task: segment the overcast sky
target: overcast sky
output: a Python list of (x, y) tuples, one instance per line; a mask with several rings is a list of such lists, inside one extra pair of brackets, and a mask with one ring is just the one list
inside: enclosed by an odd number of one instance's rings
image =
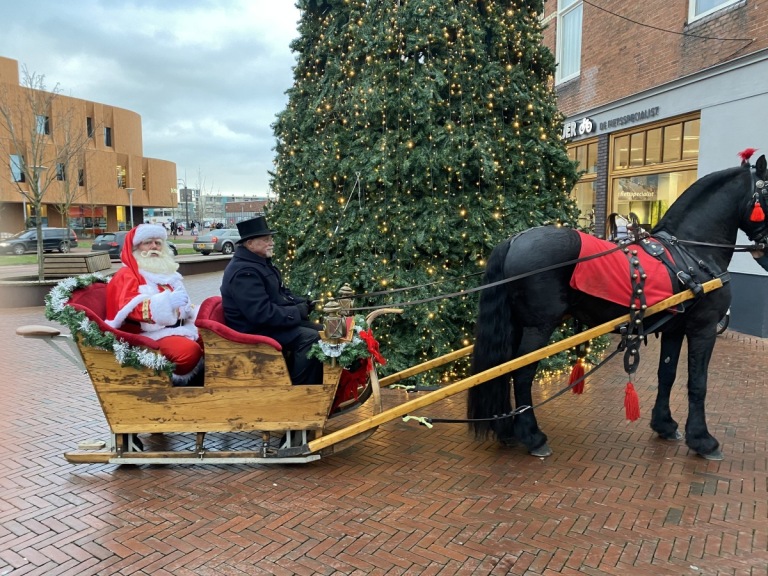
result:
[(124, 108), (137, 113), (142, 117), (144, 156), (176, 162), (178, 178), (184, 178), (189, 188), (201, 187), (208, 193), (266, 195), (274, 155), (271, 125), (288, 100), (284, 92), (290, 87), (295, 56), (289, 49), (300, 15), (292, 0), (0, 0), (0, 56), (15, 59), (32, 73), (44, 76), (47, 89), (60, 88), (61, 94)]

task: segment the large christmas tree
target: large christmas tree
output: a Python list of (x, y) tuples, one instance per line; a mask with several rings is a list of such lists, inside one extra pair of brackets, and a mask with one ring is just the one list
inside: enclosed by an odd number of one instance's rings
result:
[[(279, 200), (269, 214), (270, 225), (278, 230), (276, 254), (290, 287), (319, 297), (333, 294), (347, 281), (358, 294), (417, 287), (355, 302), (357, 306), (391, 304), (461, 291), (480, 284), (485, 261), (493, 246), (515, 232), (547, 222), (572, 223), (576, 210), (568, 195), (578, 176), (560, 138), (561, 120), (551, 86), (555, 67), (554, 57), (541, 42), (541, 1), (447, 0), (301, 0), (300, 37), (290, 45), (298, 56), (288, 105), (276, 121), (277, 155), (271, 185)], [(477, 303), (477, 293), (407, 307), (403, 315), (380, 324), (376, 332), (391, 373), (472, 343)], [(451, 378), (467, 369), (462, 363), (427, 378)]]

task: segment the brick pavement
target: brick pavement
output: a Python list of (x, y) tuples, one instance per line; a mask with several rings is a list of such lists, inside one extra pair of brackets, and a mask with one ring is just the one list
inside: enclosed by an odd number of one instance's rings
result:
[[(710, 372), (708, 425), (722, 443), (726, 459), (713, 463), (691, 455), (684, 444), (656, 440), (647, 425), (654, 392), (656, 341), (651, 338), (634, 382), (641, 399), (642, 418), (633, 424), (623, 420), (623, 372), (618, 359), (591, 378), (582, 397), (565, 395), (536, 412), (541, 426), (549, 435), (554, 455), (547, 459), (532, 458), (521, 450), (473, 440), (462, 425), (437, 425), (431, 430), (398, 420), (380, 427), (372, 437), (341, 454), (311, 464), (291, 466), (158, 466), (70, 465), (61, 455), (86, 438), (106, 438), (106, 425), (88, 378), (51, 351), (44, 342), (16, 338), (14, 328), (22, 324), (45, 323), (41, 307), (0, 311), (0, 363), (2, 367), (0, 423), (0, 575), (46, 575), (457, 574), (475, 575), (544, 574), (764, 575), (768, 573), (768, 425), (767, 341), (730, 332), (719, 338)], [(195, 300), (217, 293), (219, 274), (187, 277), (188, 290)], [(420, 411), (426, 416), (462, 417), (465, 397), (461, 394)], [(685, 384), (676, 386), (671, 402), (679, 421), (686, 417)], [(558, 390), (562, 383), (542, 383), (537, 389), (538, 400)], [(249, 434), (215, 438), (221, 444), (250, 442)], [(402, 401), (405, 391), (384, 391), (387, 404)], [(192, 439), (172, 437), (167, 442), (185, 442)]]

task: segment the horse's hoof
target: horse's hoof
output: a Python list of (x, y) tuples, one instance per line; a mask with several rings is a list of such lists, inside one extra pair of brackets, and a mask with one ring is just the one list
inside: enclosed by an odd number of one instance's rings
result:
[(533, 456), (543, 458), (551, 456), (553, 452), (546, 442), (538, 448), (528, 451)]
[(674, 442), (681, 441), (684, 437), (682, 433), (678, 430), (674, 430), (676, 431), (670, 436), (667, 436), (659, 435), (660, 438), (666, 441)]
[(700, 456), (707, 460), (712, 461), (720, 461), (724, 460), (724, 455), (720, 449), (717, 449), (707, 454), (703, 454), (699, 453)]

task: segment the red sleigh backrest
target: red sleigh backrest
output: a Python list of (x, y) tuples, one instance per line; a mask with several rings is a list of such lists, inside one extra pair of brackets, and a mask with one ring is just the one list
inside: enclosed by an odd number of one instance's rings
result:
[(103, 282), (95, 282), (88, 286), (73, 291), (67, 304), (80, 311), (84, 312), (89, 319), (97, 324), (100, 330), (104, 332), (110, 332), (119, 338), (134, 346), (140, 346), (156, 350), (158, 346), (156, 341), (141, 335), (113, 328), (106, 324), (106, 296), (107, 284)]
[(240, 343), (249, 344), (267, 344), (279, 351), (283, 350), (281, 346), (276, 340), (266, 336), (242, 333), (229, 328), (225, 323), (223, 307), (220, 296), (212, 296), (203, 301), (198, 312), (197, 318), (195, 323), (198, 328), (204, 328), (209, 330), (227, 340)]

